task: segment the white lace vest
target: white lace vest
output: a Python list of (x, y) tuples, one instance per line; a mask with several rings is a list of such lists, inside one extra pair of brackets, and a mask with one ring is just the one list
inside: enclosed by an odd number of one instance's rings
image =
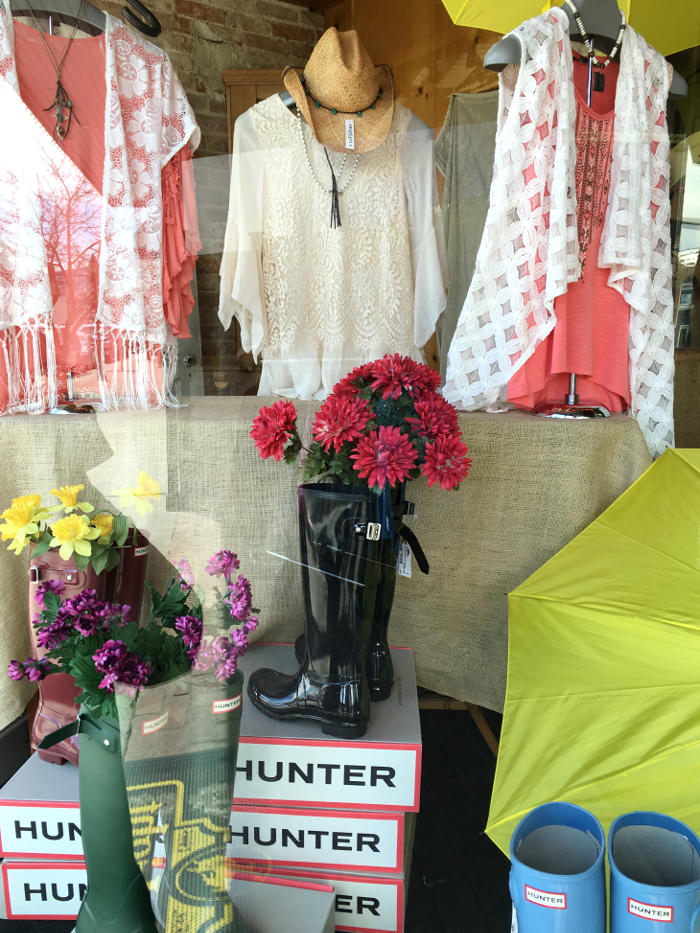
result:
[[(504, 68), (499, 80), (499, 121), (489, 208), (474, 275), (449, 351), (445, 397), (459, 407), (470, 411), (505, 401), (508, 381), (555, 326), (554, 302), (580, 275), (576, 219), (573, 67), (566, 15), (557, 7), (524, 23), (514, 31), (523, 46), (522, 65)], [(670, 245), (669, 146), (665, 110), (672, 68), (628, 25), (622, 46), (616, 96), (610, 195), (597, 265), (610, 269), (609, 283), (630, 304), (629, 371), (632, 416), (636, 417), (654, 456), (673, 443), (673, 308)]]

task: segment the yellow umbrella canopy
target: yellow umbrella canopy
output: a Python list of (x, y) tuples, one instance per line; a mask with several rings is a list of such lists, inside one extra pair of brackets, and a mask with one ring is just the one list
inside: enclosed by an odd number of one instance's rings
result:
[[(666, 0), (663, 4), (656, 0), (620, 0), (619, 6), (625, 13), (629, 22), (652, 46), (665, 55), (700, 44), (700, 2), (696, 0)], [(523, 21), (539, 14), (555, 4), (538, 0), (502, 0), (498, 3), (491, 0), (442, 0), (454, 24), (503, 33), (511, 31)]]
[(508, 678), (500, 748), (487, 828), (488, 835), (505, 853), (514, 827), (532, 807), (558, 799), (577, 804), (596, 814), (606, 830), (617, 815), (634, 810), (656, 810), (673, 816), (700, 832), (700, 536), (700, 450), (669, 450), (594, 522), (510, 594)]

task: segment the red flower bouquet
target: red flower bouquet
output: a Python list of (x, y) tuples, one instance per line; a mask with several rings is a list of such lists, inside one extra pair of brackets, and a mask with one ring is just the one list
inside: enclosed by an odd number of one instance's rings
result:
[(312, 431), (314, 441), (305, 449), (297, 429), (297, 411), (290, 401), (280, 401), (261, 409), (252, 426), (251, 434), (262, 457), (294, 463), (304, 450), (304, 481), (314, 478), (331, 479), (348, 484), (366, 483), (368, 487), (381, 490), (424, 475), (430, 486), (437, 484), (443, 489), (456, 488), (467, 475), (471, 463), (458, 424), (456, 409), (439, 393), (439, 374), (410, 358), (395, 353), (358, 367), (336, 384), (316, 415)]

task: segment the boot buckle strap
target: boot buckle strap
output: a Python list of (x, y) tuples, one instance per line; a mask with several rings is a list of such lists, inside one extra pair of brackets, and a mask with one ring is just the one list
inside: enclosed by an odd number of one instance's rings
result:
[(381, 524), (377, 522), (368, 522), (364, 523), (356, 522), (354, 528), (356, 535), (363, 535), (367, 540), (376, 541), (380, 540), (381, 534)]

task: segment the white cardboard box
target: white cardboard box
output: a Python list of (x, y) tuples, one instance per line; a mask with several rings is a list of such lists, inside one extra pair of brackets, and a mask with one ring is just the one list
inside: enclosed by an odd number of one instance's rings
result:
[[(243, 918), (260, 933), (334, 933), (334, 889), (319, 879), (311, 879), (308, 883), (301, 879), (266, 877), (254, 873), (240, 872), (229, 881), (229, 895)], [(2, 893), (0, 897), (0, 917), (15, 919), (74, 919), (85, 891), (86, 877), (84, 864), (80, 862), (5, 860), (2, 864)]]
[[(394, 685), (389, 699), (371, 705), (371, 716), (367, 732), (361, 740), (333, 739), (323, 734), (319, 723), (301, 720), (279, 721), (266, 716), (255, 708), (249, 700), (244, 700), (234, 800), (240, 803), (276, 804), (368, 810), (417, 811), (419, 807), (421, 760), (421, 737), (413, 652), (409, 649), (391, 649), (394, 669)], [(262, 666), (293, 674), (298, 668), (292, 645), (254, 645), (241, 660), (241, 668), (246, 676)]]
[(292, 880), (333, 885), (335, 892), (335, 930), (356, 933), (403, 933), (408, 895), (416, 815), (407, 813), (405, 829), (406, 856), (404, 875), (391, 875), (383, 873), (369, 874), (320, 868), (314, 869), (279, 869), (272, 866), (269, 870), (273, 876), (278, 875)]
[[(226, 854), (240, 862), (307, 868), (322, 866), (354, 871), (403, 873), (405, 856), (404, 822), (411, 814), (318, 808), (265, 807), (254, 804), (236, 804), (231, 815), (232, 839)], [(12, 858), (82, 860), (81, 824), (78, 797), (78, 767), (69, 764), (58, 766), (45, 762), (33, 755), (0, 791), (0, 856)]]

